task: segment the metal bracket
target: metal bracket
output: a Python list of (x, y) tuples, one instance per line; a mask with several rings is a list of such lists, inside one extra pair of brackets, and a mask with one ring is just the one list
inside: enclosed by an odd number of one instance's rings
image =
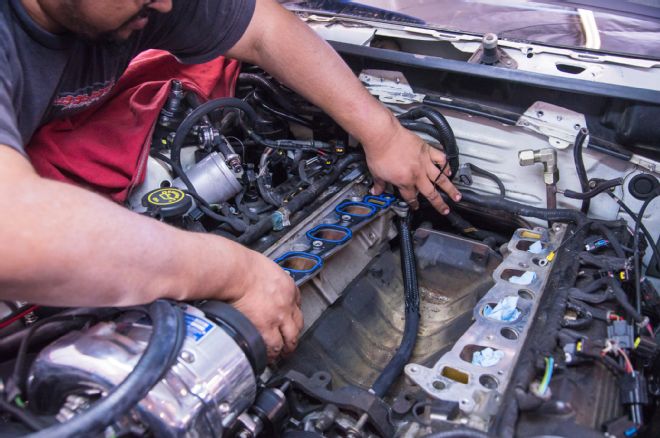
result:
[(419, 103), (423, 102), (425, 95), (414, 92), (404, 75), (400, 72), (383, 70), (363, 70), (359, 76), (360, 80), (371, 94), (377, 97), (382, 103), (399, 104), (406, 104)]
[(516, 125), (526, 128), (548, 137), (548, 141), (550, 145), (557, 149), (565, 149), (574, 144), (575, 138), (577, 134), (582, 127), (586, 127), (586, 119), (584, 115), (558, 106), (543, 102), (537, 101), (530, 107), (525, 112), (517, 121)]

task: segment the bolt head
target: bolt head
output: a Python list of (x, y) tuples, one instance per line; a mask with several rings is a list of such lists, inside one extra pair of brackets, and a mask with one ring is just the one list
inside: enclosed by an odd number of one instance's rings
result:
[(319, 240), (315, 240), (312, 242), (312, 246), (316, 248), (319, 248), (323, 246), (323, 242)]
[(188, 363), (192, 363), (195, 361), (195, 357), (194, 354), (187, 350), (183, 350), (180, 355), (181, 359), (186, 362)]

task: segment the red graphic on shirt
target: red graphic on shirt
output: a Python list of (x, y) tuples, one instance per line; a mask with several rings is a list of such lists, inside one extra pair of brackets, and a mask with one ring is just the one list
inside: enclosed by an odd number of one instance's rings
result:
[(111, 81), (105, 84), (99, 84), (103, 87), (94, 90), (88, 91), (90, 87), (87, 87), (78, 91), (57, 97), (53, 102), (53, 106), (59, 106), (63, 110), (80, 109), (78, 108), (86, 107), (100, 100), (110, 93), (115, 84), (115, 81)]

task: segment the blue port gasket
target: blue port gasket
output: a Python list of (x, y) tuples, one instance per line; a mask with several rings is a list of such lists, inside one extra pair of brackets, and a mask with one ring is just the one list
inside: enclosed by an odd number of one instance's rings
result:
[[(286, 253), (274, 260), (280, 266), (285, 270), (293, 274), (310, 274), (318, 270), (323, 266), (323, 262), (322, 258), (316, 255), (305, 252), (299, 251), (293, 251)], [(312, 268), (305, 270), (299, 270), (295, 269), (287, 268), (280, 264), (290, 257), (298, 257), (303, 258), (314, 261), (316, 264)]]
[[(358, 202), (350, 201), (348, 202), (343, 202), (335, 207), (335, 213), (340, 216), (347, 215), (356, 218), (364, 219), (373, 217), (379, 209), (373, 204), (362, 202)], [(344, 210), (344, 209), (352, 206), (359, 206), (369, 208), (370, 212), (366, 214), (350, 213)]]
[[(312, 241), (317, 240), (322, 242), (336, 245), (340, 245), (346, 242), (352, 238), (352, 231), (348, 228), (342, 226), (331, 224), (320, 224), (315, 227), (307, 231), (306, 234), (307, 238)], [(314, 236), (315, 233), (325, 229), (329, 229), (344, 232), (345, 236), (341, 239), (337, 240), (331, 239), (327, 239), (319, 237)]]
[(394, 198), (386, 198), (381, 195), (379, 196), (369, 195), (364, 197), (363, 202), (371, 204), (376, 206), (377, 208), (384, 209), (388, 208), (393, 202)]

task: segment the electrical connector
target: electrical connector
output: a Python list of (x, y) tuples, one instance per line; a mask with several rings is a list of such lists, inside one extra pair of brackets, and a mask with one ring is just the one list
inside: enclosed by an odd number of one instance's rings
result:
[(621, 403), (625, 405), (646, 405), (649, 403), (647, 382), (643, 375), (637, 372), (626, 374), (622, 376), (619, 382)]
[(655, 340), (648, 336), (639, 336), (634, 343), (634, 351), (635, 355), (641, 358), (648, 360), (652, 360), (657, 354), (658, 350), (658, 346)]
[(597, 237), (589, 239), (585, 242), (585, 250), (589, 252), (595, 251), (595, 250), (609, 246), (610, 244), (609, 240), (606, 239), (601, 237)]
[(633, 326), (624, 321), (613, 321), (611, 325), (607, 327), (607, 334), (609, 339), (619, 347), (625, 349), (633, 349), (635, 341)]

